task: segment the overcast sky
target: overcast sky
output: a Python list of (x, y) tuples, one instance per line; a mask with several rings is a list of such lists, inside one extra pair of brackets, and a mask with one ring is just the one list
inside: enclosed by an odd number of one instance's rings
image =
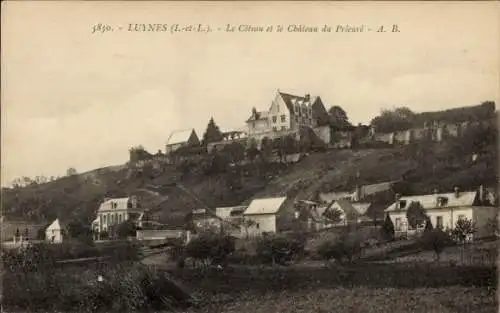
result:
[[(253, 107), (264, 110), (268, 108), (277, 88), (290, 93), (320, 95), (328, 106), (339, 105), (346, 110), (351, 121), (367, 123), (384, 108), (405, 105), (416, 111), (435, 110), (477, 104), (486, 100), (499, 101), (499, 3), (367, 3), (260, 3), (250, 6), (240, 3), (194, 4), (146, 2), (14, 2), (2, 3), (2, 185), (18, 176), (63, 175), (69, 166), (81, 172), (104, 166), (122, 164), (128, 160), (128, 147), (141, 144), (153, 153), (163, 148), (170, 131), (193, 126), (201, 136), (211, 115), (223, 131), (243, 126)], [(228, 24), (266, 24), (342, 25), (390, 26), (398, 23), (401, 33), (327, 33), (249, 33), (173, 34), (162, 32), (127, 32), (128, 23), (201, 23), (223, 28)], [(124, 27), (122, 31), (91, 35), (92, 26), (99, 22)]]

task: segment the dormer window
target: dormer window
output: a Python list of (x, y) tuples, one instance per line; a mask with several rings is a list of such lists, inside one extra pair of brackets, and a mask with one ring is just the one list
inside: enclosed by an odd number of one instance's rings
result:
[(405, 200), (400, 200), (398, 201), (398, 205), (397, 209), (404, 209), (406, 207), (407, 201)]
[(448, 198), (444, 197), (438, 197), (437, 200), (437, 205), (440, 206), (446, 206), (448, 202)]

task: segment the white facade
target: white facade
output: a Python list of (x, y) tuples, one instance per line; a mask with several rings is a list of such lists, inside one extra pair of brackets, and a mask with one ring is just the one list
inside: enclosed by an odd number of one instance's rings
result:
[(60, 219), (56, 219), (48, 226), (45, 232), (46, 240), (50, 243), (61, 243), (63, 242), (64, 234), (64, 230), (59, 220)]
[(144, 211), (140, 208), (136, 196), (131, 197), (106, 199), (101, 203), (97, 212), (97, 217), (93, 223), (93, 229), (95, 233), (109, 232), (113, 226), (120, 224), (128, 219), (139, 220)]
[(458, 192), (451, 193), (428, 195), (407, 197), (403, 197), (391, 205), (386, 211), (393, 223), (396, 235), (399, 233), (404, 233), (408, 231), (412, 231), (408, 224), (407, 215), (407, 208), (414, 202), (419, 202), (430, 219), (433, 228), (453, 229), (461, 218), (470, 220), (474, 223), (479, 237), (487, 235), (488, 231), (486, 228), (489, 220), (494, 218), (499, 209), (492, 206), (484, 206), (476, 205), (476, 200), (477, 192), (464, 192), (460, 193)]
[(319, 96), (313, 99), (308, 95), (304, 96), (297, 96), (283, 93), (278, 90), (268, 110), (259, 112), (254, 109), (251, 116), (247, 121), (248, 136), (259, 141), (266, 136), (271, 138), (285, 135), (289, 133), (297, 132), (301, 126), (307, 126), (313, 128), (317, 125), (313, 117), (312, 107), (315, 100), (319, 100)]
[(248, 234), (251, 236), (256, 236), (261, 235), (264, 233), (277, 233), (277, 216), (280, 209), (284, 203), (287, 197), (271, 197), (269, 198), (262, 198), (254, 199), (246, 209), (244, 213), (244, 217), (254, 221), (256, 224), (248, 228)]

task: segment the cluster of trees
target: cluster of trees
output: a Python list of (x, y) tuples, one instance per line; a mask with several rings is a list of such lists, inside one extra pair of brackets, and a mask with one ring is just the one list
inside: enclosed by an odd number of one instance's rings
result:
[[(19, 177), (14, 179), (11, 183), (12, 188), (21, 188), (29, 186), (39, 185), (57, 180), (58, 179), (62, 177), (58, 176), (50, 176), (38, 175), (33, 178), (26, 176)], [(69, 168), (68, 168), (66, 172), (66, 176), (70, 176), (77, 175), (78, 172), (77, 172), (75, 168), (71, 167)]]
[(487, 120), (495, 117), (495, 103), (491, 101), (486, 101), (479, 105), (471, 107), (466, 107), (458, 108), (435, 112), (431, 112), (415, 113), (407, 107), (403, 106), (391, 110), (387, 109), (383, 109), (380, 115), (372, 119), (371, 125), (374, 126), (377, 132), (386, 133), (394, 132), (408, 129), (416, 127), (422, 127), (427, 122), (439, 121), (449, 123), (457, 123)]

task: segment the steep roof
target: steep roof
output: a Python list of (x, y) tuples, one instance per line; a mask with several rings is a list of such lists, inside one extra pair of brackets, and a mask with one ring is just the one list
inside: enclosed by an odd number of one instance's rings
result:
[(116, 209), (119, 210), (123, 210), (128, 208), (128, 203), (130, 199), (131, 198), (128, 197), (124, 198), (113, 198), (107, 199), (100, 204), (98, 211), (106, 210), (110, 210), (113, 208), (111, 204), (116, 203)]
[[(305, 96), (298, 96), (282, 92), (278, 92), (278, 93), (281, 97), (285, 103), (288, 109), (293, 112), (294, 110), (294, 105), (297, 101), (300, 103), (302, 103), (306, 101), (306, 100)], [(311, 98), (307, 101), (311, 104), (317, 100), (311, 102), (312, 98)], [(319, 98), (320, 97), (316, 97), (315, 99)]]
[(231, 217), (233, 213), (241, 211), (242, 213), (248, 207), (246, 206), (235, 206), (231, 207), (220, 207), (216, 208), (216, 215), (221, 218), (226, 218)]
[(276, 214), (287, 198), (285, 197), (274, 197), (270, 198), (261, 198), (252, 200), (252, 201), (244, 213), (245, 215), (268, 214)]
[(56, 229), (61, 229), (65, 227), (66, 225), (58, 218), (56, 218), (47, 228), (47, 230)]
[(268, 111), (257, 111), (253, 113), (252, 114), (248, 119), (247, 122), (259, 120), (265, 120), (267, 119), (269, 114)]
[(171, 133), (167, 141), (167, 145), (171, 145), (176, 144), (187, 142), (194, 131), (194, 128), (189, 128), (191, 129), (187, 129), (175, 131)]
[[(412, 202), (419, 202), (425, 210), (437, 208), (447, 208), (465, 206), (473, 206), (476, 199), (477, 193), (476, 191), (469, 191), (467, 192), (460, 192), (457, 198), (454, 193), (445, 193), (425, 195), (411, 196), (402, 197), (399, 199), (400, 205), (398, 210), (402, 210), (405, 211), (409, 207)], [(396, 211), (397, 203), (396, 201), (385, 210), (387, 212), (392, 211)], [(439, 197), (448, 199), (447, 201), (441, 205), (438, 206), (438, 199)], [(402, 203), (401, 201), (406, 201)], [(405, 204), (403, 207), (403, 203)]]

